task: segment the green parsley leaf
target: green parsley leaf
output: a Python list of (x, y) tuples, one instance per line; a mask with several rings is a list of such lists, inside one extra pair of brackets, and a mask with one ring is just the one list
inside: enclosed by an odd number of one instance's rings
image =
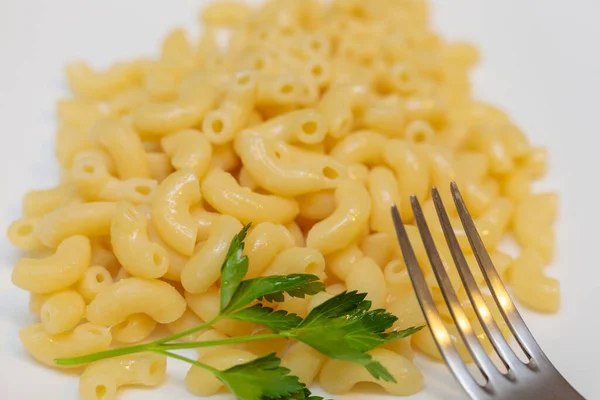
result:
[(296, 376), (288, 375), (290, 370), (280, 366), (281, 360), (273, 353), (246, 363), (235, 366), (223, 371), (219, 371), (216, 375), (231, 391), (239, 400), (256, 400), (288, 398), (293, 395), (304, 392), (305, 385), (300, 382)]
[(221, 270), (220, 310), (223, 310), (227, 305), (238, 288), (243, 278), (246, 274), (248, 270), (248, 257), (242, 254), (244, 247), (244, 240), (251, 225), (250, 223), (243, 227), (241, 231), (235, 235), (231, 242), (223, 264)]
[(394, 341), (400, 339), (410, 336), (424, 328), (424, 326), (418, 326), (414, 327), (410, 327), (406, 329), (402, 330), (393, 331), (386, 334), (386, 342), (384, 343), (389, 343)]
[(248, 308), (243, 309), (228, 315), (228, 318), (262, 325), (269, 328), (275, 332), (283, 331), (292, 329), (298, 326), (302, 322), (302, 318), (295, 314), (280, 310), (276, 311), (270, 308), (258, 304)]
[(389, 342), (414, 332), (410, 330), (390, 334), (383, 332), (390, 328), (398, 318), (382, 309), (369, 311), (371, 305), (370, 301), (365, 300), (366, 294), (354, 291), (341, 293), (313, 309), (303, 321), (292, 331), (290, 336), (309, 345), (325, 355), (333, 358), (357, 363), (365, 366), (374, 377), (388, 381), (396, 381), (380, 363), (373, 361), (371, 356), (365, 352)]
[(275, 399), (264, 399), (267, 400), (326, 400), (326, 399), (320, 396), (312, 395), (312, 394), (309, 389), (305, 388), (304, 390), (283, 398)]
[(283, 301), (283, 293), (287, 293), (292, 296), (302, 298), (306, 295), (312, 295), (324, 290), (324, 285), (317, 276), (309, 274), (291, 274), (283, 276), (269, 276), (256, 278), (242, 281), (226, 307), (222, 310), (221, 314), (228, 314), (249, 304), (255, 300), (264, 298), (270, 300)]

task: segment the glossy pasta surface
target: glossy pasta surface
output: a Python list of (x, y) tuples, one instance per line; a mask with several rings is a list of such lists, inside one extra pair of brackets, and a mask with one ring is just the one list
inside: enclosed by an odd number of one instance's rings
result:
[[(389, 210), (396, 203), (436, 301), (444, 314), (443, 299), (411, 215), (409, 196), (418, 196), (459, 298), (467, 299), (435, 215), (430, 189), (439, 187), (461, 247), (478, 283), (485, 284), (450, 198), (449, 182), (457, 182), (494, 263), (521, 305), (545, 313), (557, 312), (560, 304), (560, 284), (543, 270), (553, 259), (558, 198), (555, 193), (534, 193), (532, 184), (547, 172), (548, 155), (544, 148), (533, 145), (503, 110), (472, 97), (469, 73), (480, 57), (477, 49), (468, 43), (447, 41), (430, 27), (426, 0), (270, 0), (258, 7), (230, 0), (213, 2), (199, 13), (204, 29), (201, 38), (193, 38), (180, 28), (168, 33), (157, 56), (120, 62), (105, 70), (95, 70), (82, 61), (67, 65), (66, 74), (73, 96), (59, 101), (56, 153), (62, 172), (60, 183), (25, 194), (21, 216), (8, 229), (9, 242), (27, 254), (12, 270), (13, 284), (31, 293), (30, 310), (40, 315), (39, 322), (19, 331), (23, 346), (37, 361), (54, 368), (53, 358), (75, 356), (144, 341), (162, 326), (176, 333), (213, 318), (219, 310), (219, 273), (232, 238), (246, 224), (252, 222), (244, 250), (250, 262), (247, 278), (298, 273), (311, 273), (322, 279), (328, 290), (306, 299), (288, 298), (277, 307), (302, 316), (344, 289), (365, 292), (375, 308), (384, 308), (399, 317), (395, 329), (425, 324), (397, 243)], [(197, 359), (216, 368), (227, 368), (276, 350), (286, 366), (306, 384), (316, 383), (336, 397), (368, 382), (393, 395), (406, 396), (421, 391), (424, 378), (413, 362), (413, 349), (435, 359), (441, 358), (427, 329), (411, 337), (369, 352), (397, 379), (395, 383), (374, 380), (361, 366), (327, 358), (305, 344), (280, 341), (201, 349)], [(114, 399), (122, 385), (158, 386), (164, 379), (165, 357), (146, 353), (90, 363), (81, 376), (80, 393), (84, 400)], [(223, 319), (194, 339), (213, 340), (254, 333), (255, 324)], [(224, 384), (204, 370), (192, 367), (185, 382), (193, 394), (209, 396), (221, 390)], [(512, 233), (522, 251), (516, 258), (502, 251), (499, 243)]]

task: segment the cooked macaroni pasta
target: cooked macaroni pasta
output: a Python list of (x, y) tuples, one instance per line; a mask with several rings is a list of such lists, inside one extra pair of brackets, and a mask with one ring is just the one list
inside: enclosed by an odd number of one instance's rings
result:
[[(233, 236), (251, 222), (243, 251), (249, 260), (246, 278), (297, 273), (315, 274), (325, 282), (327, 291), (304, 298), (290, 297), (267, 306), (302, 316), (343, 290), (364, 291), (375, 308), (384, 308), (397, 316), (396, 329), (426, 324), (397, 243), (389, 208), (397, 204), (419, 262), (443, 317), (450, 317), (411, 213), (410, 195), (418, 197), (436, 242), (443, 243), (444, 237), (430, 193), (431, 186), (439, 187), (460, 245), (477, 284), (485, 281), (451, 200), (448, 183), (456, 180), (494, 264), (523, 305), (544, 312), (556, 312), (560, 303), (559, 283), (543, 269), (552, 260), (555, 246), (554, 224), (558, 207), (556, 194), (535, 192), (533, 183), (548, 171), (547, 150), (534, 146), (504, 112), (473, 97), (468, 74), (480, 57), (476, 49), (468, 43), (445, 41), (429, 28), (427, 1), (357, 0), (282, 0), (255, 7), (240, 1), (214, 1), (199, 15), (206, 28), (197, 42), (180, 27), (169, 32), (156, 56), (134, 59), (98, 71), (78, 60), (65, 69), (72, 96), (57, 103), (58, 122), (55, 151), (62, 171), (59, 185), (26, 193), (22, 201), (22, 216), (8, 227), (8, 238), (15, 247), (29, 253), (13, 267), (12, 283), (30, 292), (29, 308), (40, 322), (22, 329), (19, 336), (26, 350), (39, 362), (55, 368), (54, 358), (76, 356), (147, 340), (154, 331), (181, 332), (214, 318), (220, 310), (219, 273)], [(226, 368), (274, 351), (281, 355), (283, 364), (308, 385), (318, 379), (322, 388), (333, 394), (348, 392), (361, 382), (375, 383), (393, 395), (410, 395), (420, 390), (424, 380), (413, 361), (413, 348), (435, 359), (441, 358), (428, 329), (370, 352), (393, 375), (397, 382), (376, 381), (362, 366), (328, 358), (306, 345), (279, 339), (198, 349), (199, 361), (216, 368)], [(98, 361), (87, 366), (80, 380), (80, 396), (85, 400), (112, 400), (122, 385), (156, 386), (165, 378), (164, 356), (145, 353)], [(226, 318), (184, 340), (216, 340), (257, 332), (257, 325)], [(475, 317), (447, 247), (440, 245), (440, 256), (476, 334), (483, 339), (486, 350), (492, 349)], [(207, 396), (221, 390), (224, 384), (204, 369), (192, 366), (185, 380), (191, 393)], [(515, 258), (498, 249), (501, 240), (511, 232), (524, 252)], [(450, 336), (466, 361), (468, 354), (455, 329)]]

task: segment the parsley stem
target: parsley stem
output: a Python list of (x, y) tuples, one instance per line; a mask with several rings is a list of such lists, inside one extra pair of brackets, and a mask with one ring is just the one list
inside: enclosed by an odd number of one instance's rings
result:
[(164, 350), (171, 350), (188, 349), (224, 345), (262, 340), (282, 337), (282, 335), (278, 333), (269, 333), (271, 334), (253, 335), (243, 336), (217, 340), (212, 340), (197, 342), (175, 343), (171, 343), (161, 344), (157, 349)]
[(177, 340), (181, 338), (198, 332), (213, 325), (214, 323), (218, 322), (222, 318), (227, 316), (224, 315), (218, 315), (210, 320), (199, 325), (182, 332), (164, 337), (148, 344), (154, 346), (165, 344), (164, 343)]
[(162, 354), (168, 357), (180, 360), (198, 367), (206, 370), (216, 375), (222, 371), (220, 371), (208, 365), (181, 355), (176, 353), (171, 352), (161, 349), (155, 348), (151, 350), (156, 353)]
[(131, 346), (113, 349), (82, 356), (69, 358), (58, 358), (54, 360), (57, 365), (67, 366), (71, 366), (90, 363), (91, 362), (103, 359), (142, 352), (151, 350), (149, 343), (145, 344)]
[(209, 321), (182, 332), (159, 339), (155, 341), (143, 344), (113, 349), (78, 357), (66, 358), (59, 358), (54, 360), (57, 365), (67, 366), (71, 366), (90, 363), (99, 360), (123, 355), (132, 354), (148, 351), (155, 351), (155, 349), (159, 349), (164, 343), (176, 340), (186, 336), (197, 332), (210, 326), (219, 320), (222, 316), (217, 316)]

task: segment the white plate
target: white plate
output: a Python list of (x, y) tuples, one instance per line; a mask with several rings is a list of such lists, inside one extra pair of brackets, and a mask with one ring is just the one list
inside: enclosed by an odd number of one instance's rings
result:
[[(524, 311), (525, 318), (544, 349), (567, 378), (589, 399), (600, 398), (599, 347), (597, 343), (599, 299), (600, 271), (598, 259), (599, 193), (596, 173), (600, 171), (600, 139), (598, 135), (600, 80), (600, 57), (596, 41), (600, 36), (600, 27), (596, 20), (600, 7), (598, 2), (586, 2), (497, 0), (477, 1), (434, 1), (435, 24), (447, 38), (472, 40), (483, 50), (484, 62), (474, 77), (479, 96), (507, 110), (535, 143), (549, 147), (552, 160), (550, 177), (542, 186), (561, 191), (561, 216), (558, 230), (559, 252), (550, 273), (560, 278), (562, 286), (562, 305), (559, 315), (546, 316)], [(56, 181), (58, 168), (54, 158), (55, 101), (66, 92), (62, 69), (67, 61), (80, 57), (100, 67), (127, 57), (154, 53), (169, 28), (179, 25), (194, 27), (201, 0), (156, 1), (128, 0), (83, 1), (79, 0), (5, 0), (0, 2), (0, 108), (2, 191), (0, 202), (0, 231), (4, 232), (9, 223), (19, 216), (21, 196), (29, 189), (48, 186)], [(17, 337), (18, 330), (34, 320), (27, 312), (27, 294), (11, 286), (10, 270), (18, 256), (2, 235), (0, 277), (0, 397), (13, 400), (42, 398), (77, 400), (77, 378), (41, 367), (25, 354)], [(412, 399), (462, 399), (466, 397), (443, 366), (419, 359), (426, 379), (424, 391)], [(183, 385), (185, 366), (171, 361), (168, 384), (157, 390), (130, 389), (119, 398), (132, 400), (193, 399)], [(363, 393), (345, 397), (355, 399), (373, 398), (386, 399), (390, 396)]]

